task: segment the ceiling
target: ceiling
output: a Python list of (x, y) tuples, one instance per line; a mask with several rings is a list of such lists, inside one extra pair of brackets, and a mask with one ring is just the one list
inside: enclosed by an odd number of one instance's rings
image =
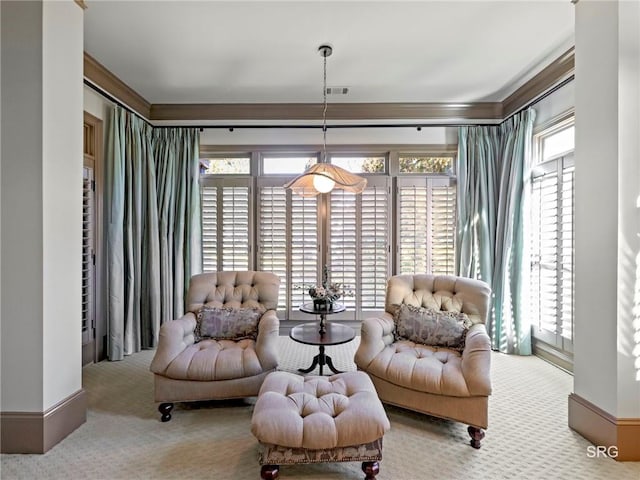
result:
[(330, 43), (335, 50), (327, 61), (327, 86), (349, 87), (349, 94), (331, 97), (330, 102), (499, 102), (573, 45), (574, 25), (574, 6), (567, 0), (519, 1), (304, 1), (133, 1), (87, 0), (84, 25), (84, 50), (151, 103), (285, 103), (322, 102), (322, 58), (317, 51), (319, 44)]

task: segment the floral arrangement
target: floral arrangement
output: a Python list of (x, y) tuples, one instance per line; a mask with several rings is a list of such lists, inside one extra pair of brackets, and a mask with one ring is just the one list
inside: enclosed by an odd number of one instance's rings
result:
[(309, 296), (315, 301), (323, 301), (327, 303), (331, 303), (336, 302), (341, 296), (353, 296), (353, 292), (349, 287), (339, 283), (331, 283), (328, 265), (324, 265), (323, 270), (322, 281), (320, 285), (310, 285), (306, 284), (296, 285), (296, 288), (308, 289)]

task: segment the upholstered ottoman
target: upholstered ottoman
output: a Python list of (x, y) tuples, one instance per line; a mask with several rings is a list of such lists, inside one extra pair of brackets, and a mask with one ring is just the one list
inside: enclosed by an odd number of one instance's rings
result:
[(274, 372), (267, 376), (260, 390), (252, 417), (251, 428), (260, 445), (261, 479), (270, 480), (278, 477), (280, 464), (360, 461), (367, 480), (375, 479), (382, 456), (382, 437), (391, 426), (372, 382), (364, 371), (342, 373), (327, 377), (315, 376), (304, 377), (286, 372)]

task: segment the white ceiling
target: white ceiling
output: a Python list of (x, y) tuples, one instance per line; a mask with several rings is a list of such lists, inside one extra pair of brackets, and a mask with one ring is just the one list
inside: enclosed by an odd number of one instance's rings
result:
[(328, 58), (328, 86), (349, 86), (349, 95), (331, 97), (330, 102), (455, 102), (500, 101), (571, 46), (574, 32), (574, 6), (567, 0), (519, 1), (283, 1), (134, 1), (88, 0), (85, 12), (84, 47), (87, 52), (151, 103), (258, 103), (320, 102), (322, 98), (322, 58), (317, 52), (318, 46), (327, 42), (334, 47), (333, 55)]

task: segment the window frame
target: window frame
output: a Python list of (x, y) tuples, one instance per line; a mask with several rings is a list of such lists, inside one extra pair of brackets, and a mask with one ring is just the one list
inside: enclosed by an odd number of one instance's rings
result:
[[(565, 202), (564, 177), (568, 172), (575, 176), (575, 147), (543, 160), (545, 139), (575, 126), (575, 116), (572, 109), (537, 128), (534, 134), (534, 160), (529, 179), (531, 196), (533, 196), (536, 186), (544, 177), (555, 176), (556, 211), (555, 248), (555, 332), (541, 327), (542, 314), (539, 307), (530, 309), (532, 334), (534, 341), (534, 352), (542, 355), (562, 367), (571, 370), (573, 358), (573, 343), (575, 326), (575, 181), (572, 177), (571, 196), (571, 232), (567, 232), (563, 225)], [(571, 282), (570, 319), (566, 319), (564, 308), (564, 292), (563, 239), (570, 233), (571, 245)], [(530, 282), (534, 282), (535, 265), (540, 264), (542, 259), (536, 257), (530, 244), (530, 268), (529, 272)], [(538, 232), (534, 231), (534, 206), (532, 197), (531, 209), (531, 236), (536, 235), (540, 238)], [(564, 336), (563, 329), (567, 320), (571, 321), (571, 339)], [(530, 292), (531, 303), (542, 295), (540, 291), (534, 292), (531, 285)], [(538, 315), (534, 318), (536, 311)]]
[[(396, 190), (399, 179), (413, 179), (425, 182), (447, 182), (455, 186), (455, 163), (458, 149), (443, 145), (419, 147), (413, 146), (379, 146), (371, 147), (354, 145), (327, 148), (327, 162), (333, 157), (385, 157), (385, 172), (357, 173), (370, 179), (370, 184), (386, 183), (387, 240), (386, 277), (393, 275), (398, 271), (398, 261), (396, 245), (399, 237)], [(270, 157), (316, 157), (320, 162), (321, 150), (313, 146), (280, 145), (266, 146), (227, 146), (203, 145), (201, 149), (201, 158), (206, 158), (242, 156), (251, 158), (251, 174), (201, 174), (200, 185), (205, 186), (224, 186), (230, 184), (250, 185), (249, 204), (250, 223), (249, 228), (250, 248), (249, 261), (250, 269), (261, 268), (260, 243), (261, 188), (267, 186), (282, 186), (296, 174), (263, 174), (263, 159)], [(322, 265), (331, 264), (330, 243), (330, 194), (317, 196), (318, 219), (316, 224), (318, 241), (317, 272), (316, 282), (321, 281)], [(453, 174), (439, 173), (399, 173), (399, 157), (408, 155), (425, 156), (452, 156)], [(293, 287), (289, 271), (280, 288), (285, 290), (286, 308), (277, 310), (281, 320), (309, 320), (309, 316), (299, 312), (298, 306), (291, 303)], [(345, 313), (333, 315), (331, 320), (360, 320), (368, 315), (375, 315), (384, 311), (384, 301), (379, 310), (371, 310), (361, 305), (361, 300), (357, 299), (356, 308), (350, 307)], [(357, 273), (357, 285), (351, 285), (357, 291), (362, 281), (361, 275)], [(456, 212), (454, 212), (452, 227), (455, 233)], [(358, 210), (355, 217), (360, 218), (362, 212)], [(291, 198), (292, 192), (287, 190), (287, 198)], [(289, 245), (286, 258), (290, 258)], [(380, 293), (381, 297), (386, 294), (386, 290)], [(361, 198), (356, 200), (361, 206)]]

